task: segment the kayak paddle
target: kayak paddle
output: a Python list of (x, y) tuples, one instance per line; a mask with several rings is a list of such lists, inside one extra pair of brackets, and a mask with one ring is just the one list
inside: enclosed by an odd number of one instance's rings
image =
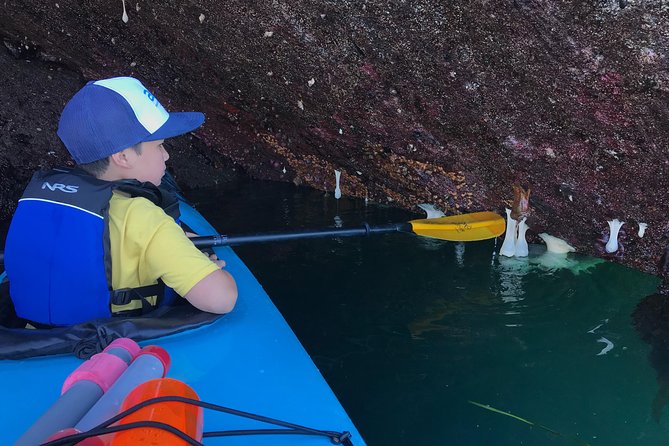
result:
[(412, 220), (408, 222), (379, 225), (370, 225), (366, 223), (359, 227), (343, 228), (328, 228), (242, 235), (219, 235), (190, 238), (196, 247), (235, 246), (256, 243), (313, 238), (362, 236), (374, 234), (379, 234), (396, 232), (411, 233), (421, 236), (451, 241), (476, 241), (494, 238), (504, 233), (505, 229), (505, 219), (494, 212), (477, 212), (436, 218)]
[[(426, 219), (419, 219), (401, 223), (392, 223), (381, 225), (373, 225), (365, 224), (359, 227), (343, 228), (328, 228), (242, 235), (220, 235), (196, 237), (190, 239), (198, 248), (205, 248), (217, 246), (236, 246), (254, 243), (316, 238), (362, 236), (397, 232), (408, 233), (413, 233), (420, 236), (450, 241), (476, 241), (494, 238), (504, 233), (505, 229), (505, 219), (494, 212), (477, 212), (473, 213)], [(4, 253), (0, 251), (0, 263), (4, 263)]]

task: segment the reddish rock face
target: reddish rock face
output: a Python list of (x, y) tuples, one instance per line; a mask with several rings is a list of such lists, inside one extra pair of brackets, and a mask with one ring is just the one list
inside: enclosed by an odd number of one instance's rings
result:
[[(512, 205), (514, 183), (532, 188), (528, 221), (532, 235), (544, 231), (567, 240), (581, 252), (594, 254), (609, 219), (625, 220), (624, 255), (616, 260), (649, 272), (657, 272), (656, 264), (665, 248), (669, 206), (664, 196), (669, 184), (669, 11), (665, 2), (628, 0), (590, 2), (541, 0), (373, 2), (369, 1), (253, 2), (246, 1), (157, 2), (125, 1), (127, 24), (123, 19), (123, 1), (56, 2), (7, 0), (0, 18), (0, 32), (15, 57), (56, 61), (81, 73), (79, 80), (130, 74), (155, 87), (155, 94), (172, 110), (198, 109), (207, 113), (207, 124), (197, 135), (214, 157), (218, 152), (256, 177), (295, 182), (333, 191), (335, 169), (342, 171), (341, 192), (414, 209), (417, 204), (430, 201), (448, 213), (483, 210), (499, 211)], [(27, 179), (27, 172), (13, 170), (1, 155), (0, 170), (10, 171), (17, 182)], [(1, 205), (8, 209), (16, 191), (3, 185)], [(44, 87), (60, 103), (73, 92), (55, 91), (45, 82)], [(644, 238), (636, 236), (639, 221), (649, 225)], [(45, 151), (33, 165), (51, 160)], [(55, 112), (39, 118), (54, 124)], [(26, 99), (25, 92), (16, 88), (11, 94)]]

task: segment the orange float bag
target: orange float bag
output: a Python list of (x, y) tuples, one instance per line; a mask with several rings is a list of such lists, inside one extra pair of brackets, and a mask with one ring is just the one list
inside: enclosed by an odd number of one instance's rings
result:
[[(165, 423), (179, 430), (197, 441), (201, 441), (203, 432), (203, 408), (182, 402), (169, 401), (151, 404), (127, 416), (118, 422), (119, 426), (134, 422), (151, 421)], [(153, 398), (165, 396), (177, 396), (199, 400), (194, 390), (182, 382), (171, 378), (158, 378), (143, 383), (130, 392), (124, 401), (120, 411), (124, 411), (140, 403)], [(180, 446), (189, 444), (183, 440), (167, 430), (152, 427), (141, 427), (127, 430), (116, 433), (109, 446), (141, 445), (152, 446)]]

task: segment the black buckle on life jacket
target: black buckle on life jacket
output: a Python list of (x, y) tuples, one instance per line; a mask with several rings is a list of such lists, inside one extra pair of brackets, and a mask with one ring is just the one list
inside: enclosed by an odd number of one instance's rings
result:
[(159, 304), (162, 299), (165, 285), (160, 280), (159, 283), (140, 287), (119, 289), (111, 291), (111, 303), (118, 306), (126, 305), (130, 303), (134, 300), (142, 300), (142, 308), (153, 307), (146, 300), (147, 297), (153, 296), (157, 296), (157, 304)]

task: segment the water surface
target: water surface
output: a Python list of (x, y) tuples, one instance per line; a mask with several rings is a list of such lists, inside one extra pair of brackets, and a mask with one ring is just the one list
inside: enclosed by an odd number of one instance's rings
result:
[[(361, 238), (341, 238), (273, 243), (236, 248), (285, 317), (369, 444), (454, 445), (662, 445), (669, 443), (667, 415), (656, 421), (650, 408), (659, 386), (647, 358), (649, 349), (634, 330), (630, 315), (638, 301), (655, 290), (658, 279), (618, 265), (573, 255), (566, 260), (544, 256), (542, 246), (532, 246), (529, 260), (497, 258), (501, 240), (461, 244), (427, 239), (411, 235), (395, 234)], [(231, 187), (188, 194), (216, 227), (228, 234), (341, 225), (376, 224), (408, 220), (422, 215), (344, 198), (336, 201), (331, 194), (277, 183), (247, 182)], [(481, 403), (543, 425), (561, 434), (556, 435), (513, 418), (472, 405), (469, 400)]]

